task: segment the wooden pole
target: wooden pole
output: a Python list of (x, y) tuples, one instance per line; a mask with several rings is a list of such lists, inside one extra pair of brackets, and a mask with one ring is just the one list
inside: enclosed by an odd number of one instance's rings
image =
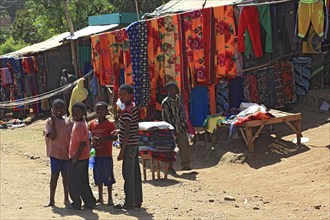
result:
[(138, 0), (135, 0), (136, 9), (137, 15), (137, 20), (139, 21), (140, 20), (139, 15), (139, 9), (138, 4)]
[(74, 35), (74, 29), (72, 21), (69, 13), (68, 6), (68, 0), (63, 0), (63, 6), (66, 19), (69, 27), (71, 40), (70, 39), (71, 49), (72, 59), (72, 63), (74, 67), (75, 75), (76, 73), (77, 78), (79, 78), (77, 62), (77, 53), (75, 43), (73, 39), (72, 39)]

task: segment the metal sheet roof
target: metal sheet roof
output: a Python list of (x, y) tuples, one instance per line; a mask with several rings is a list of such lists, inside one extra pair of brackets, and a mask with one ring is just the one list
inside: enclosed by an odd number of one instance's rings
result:
[[(3, 55), (1, 56), (4, 57), (17, 57), (22, 56), (27, 54), (31, 54), (35, 53), (49, 50), (55, 48), (64, 44), (66, 40), (70, 40), (71, 38), (69, 31), (64, 33), (60, 34), (53, 37), (45, 41), (28, 46), (14, 52)], [(91, 36), (89, 35), (100, 33), (117, 27), (119, 25), (117, 24), (111, 24), (113, 25), (95, 26), (89, 26), (75, 32), (74, 37), (73, 35), (72, 39), (75, 40), (82, 37)]]
[[(160, 16), (166, 14), (176, 13), (194, 10), (201, 9), (203, 8), (203, 3), (204, 5), (205, 0), (172, 0), (167, 3), (157, 8), (154, 12), (146, 14), (147, 17), (153, 17)], [(232, 0), (207, 0), (205, 6), (205, 8), (211, 7), (215, 7), (219, 6), (228, 5), (235, 3), (240, 2), (240, 0), (236, 1)]]

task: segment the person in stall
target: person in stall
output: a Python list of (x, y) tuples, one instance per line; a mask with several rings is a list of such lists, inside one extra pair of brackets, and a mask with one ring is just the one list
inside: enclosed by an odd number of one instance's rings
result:
[[(62, 87), (75, 81), (76, 79), (74, 75), (69, 73), (67, 69), (63, 69), (62, 72), (62, 74), (60, 80), (60, 86)], [(72, 93), (72, 89), (71, 88), (64, 91), (63, 95), (63, 99), (65, 103), (66, 106), (69, 106), (71, 91)]]
[[(176, 83), (171, 82), (166, 85), (166, 89), (169, 95), (163, 100), (162, 105), (162, 119), (172, 125), (175, 129), (176, 137), (176, 141), (178, 146), (181, 160), (181, 166), (182, 170), (191, 170), (190, 164), (191, 160), (191, 156), (190, 147), (187, 134), (188, 129), (187, 120), (185, 116), (183, 106), (182, 106), (180, 97), (178, 96), (179, 92), (179, 89)], [(169, 173), (175, 174), (173, 166), (173, 162), (169, 162)]]

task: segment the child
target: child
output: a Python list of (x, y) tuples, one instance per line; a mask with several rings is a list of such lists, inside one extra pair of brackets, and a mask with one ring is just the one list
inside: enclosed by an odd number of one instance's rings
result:
[[(179, 150), (180, 148), (181, 166), (182, 170), (191, 170), (190, 166), (191, 156), (190, 148), (187, 133), (188, 127), (185, 116), (183, 107), (180, 99), (178, 95), (179, 91), (178, 85), (173, 82), (169, 82), (166, 86), (168, 92), (168, 96), (163, 100), (162, 105), (162, 119), (172, 125), (175, 129), (176, 135), (176, 140)], [(169, 173), (175, 174), (175, 171), (173, 168), (173, 161), (169, 165)]]
[(51, 172), (50, 189), (50, 198), (49, 203), (44, 207), (55, 206), (55, 193), (60, 172), (62, 177), (64, 192), (64, 204), (69, 206), (70, 202), (68, 197), (69, 191), (68, 177), (69, 153), (70, 135), (73, 124), (68, 118), (64, 118), (65, 110), (66, 107), (64, 101), (61, 99), (57, 99), (53, 101), (51, 110), (52, 114), (50, 118), (48, 118), (46, 123), (44, 132), (47, 150), (47, 156), (50, 157)]
[(69, 180), (70, 196), (72, 201), (70, 208), (73, 209), (81, 209), (81, 198), (85, 203), (84, 208), (94, 208), (96, 205), (96, 200), (93, 195), (92, 191), (89, 184), (88, 167), (88, 162), (90, 154), (90, 146), (88, 133), (89, 133), (87, 124), (84, 118), (86, 114), (86, 106), (82, 102), (78, 102), (72, 105), (72, 116), (75, 122), (74, 123), (71, 135), (70, 145), (69, 152), (69, 157), (71, 161), (69, 168)]
[(115, 208), (128, 210), (136, 208), (140, 208), (142, 203), (142, 188), (141, 175), (138, 157), (138, 112), (137, 108), (132, 100), (133, 96), (133, 87), (127, 84), (123, 84), (119, 89), (119, 94), (121, 102), (125, 104), (125, 108), (122, 110), (119, 121), (119, 139), (121, 147), (120, 152), (117, 158), (118, 161), (123, 160), (122, 165), (122, 173), (124, 180), (125, 203), (116, 205)]
[(95, 184), (98, 185), (98, 189), (99, 197), (97, 202), (102, 203), (104, 202), (103, 197), (103, 185), (107, 186), (108, 192), (108, 201), (107, 205), (113, 205), (112, 192), (112, 186), (115, 182), (113, 170), (112, 147), (112, 141), (116, 139), (114, 135), (110, 135), (115, 129), (115, 124), (107, 119), (106, 116), (108, 112), (107, 107), (108, 107), (107, 103), (101, 101), (96, 103), (95, 107), (96, 111), (97, 119), (92, 121), (89, 126), (89, 129), (92, 133), (92, 138), (93, 144), (96, 150), (95, 165), (93, 171)]

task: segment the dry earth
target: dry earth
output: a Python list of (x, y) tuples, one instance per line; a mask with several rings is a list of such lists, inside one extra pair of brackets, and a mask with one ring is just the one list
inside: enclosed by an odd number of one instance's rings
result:
[[(0, 159), (1, 163), (0, 177), (1, 181), (0, 214), (0, 219), (55, 219), (59, 218), (72, 219), (330, 219), (330, 124), (326, 122), (329, 116), (328, 112), (322, 112), (302, 108), (298, 106), (291, 111), (301, 111), (303, 115), (303, 135), (311, 140), (304, 146), (297, 147), (290, 141), (295, 137), (286, 125), (277, 125), (265, 130), (256, 141), (256, 151), (253, 155), (247, 153), (241, 137), (237, 139), (228, 139), (226, 129), (219, 130), (211, 143), (200, 141), (192, 146), (193, 154), (193, 172), (178, 171), (176, 176), (168, 176), (168, 179), (150, 180), (150, 171), (148, 175), (148, 180), (143, 182), (144, 202), (141, 209), (128, 212), (124, 212), (105, 206), (100, 205), (94, 210), (73, 211), (65, 209), (63, 203), (63, 188), (59, 180), (56, 198), (56, 207), (44, 209), (43, 205), (49, 200), (49, 185), (50, 169), (48, 159), (45, 155), (45, 147), (42, 132), (45, 121), (39, 120), (24, 128), (0, 131), (1, 151)], [(124, 197), (120, 163), (116, 161), (114, 165), (117, 182), (114, 186), (113, 193), (115, 203), (122, 201)], [(97, 196), (97, 188), (92, 184), (93, 193)], [(118, 155), (118, 149), (114, 149), (114, 155)], [(180, 164), (178, 158), (176, 165)]]

